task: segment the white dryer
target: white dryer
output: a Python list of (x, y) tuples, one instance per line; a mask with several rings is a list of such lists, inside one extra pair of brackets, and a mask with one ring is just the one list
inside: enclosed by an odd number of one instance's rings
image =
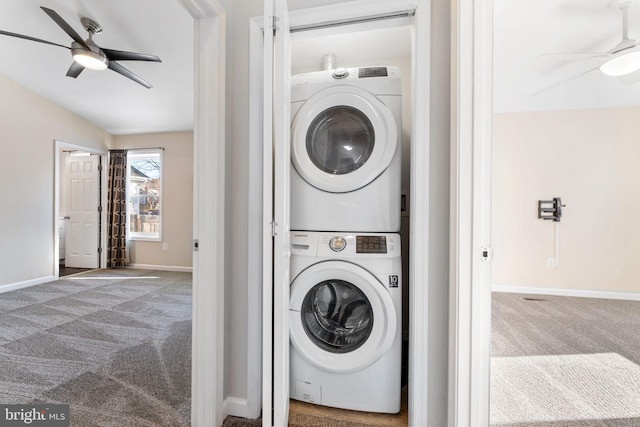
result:
[(369, 67), (328, 70), (292, 76), (291, 177), (291, 230), (389, 232), (397, 232), (400, 228), (401, 120), (401, 101), (400, 70), (396, 67)]
[(298, 232), (292, 231), (291, 238), (290, 339), (290, 398), (316, 404), (346, 409), (373, 412), (396, 413), (400, 410), (401, 390), (401, 317), (402, 305), (400, 236), (396, 234)]

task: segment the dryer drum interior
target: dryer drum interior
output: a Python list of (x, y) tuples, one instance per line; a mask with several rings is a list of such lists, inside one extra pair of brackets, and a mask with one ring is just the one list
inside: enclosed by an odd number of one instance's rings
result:
[(307, 336), (319, 347), (329, 352), (341, 354), (350, 352), (360, 347), (369, 337), (373, 328), (373, 312), (370, 302), (363, 292), (354, 285), (344, 280), (326, 280), (316, 285), (308, 292), (303, 301), (301, 311), (302, 323)]
[(355, 108), (343, 105), (327, 108), (315, 117), (309, 126), (306, 137), (306, 148), (310, 159), (316, 167), (327, 173), (340, 175), (350, 173), (358, 169), (367, 162), (374, 149), (375, 139), (374, 127), (366, 114)]

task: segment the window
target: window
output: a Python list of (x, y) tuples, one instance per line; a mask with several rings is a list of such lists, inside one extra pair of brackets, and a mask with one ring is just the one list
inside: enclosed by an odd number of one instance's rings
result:
[(128, 223), (129, 239), (134, 240), (161, 240), (161, 233), (162, 169), (162, 149), (149, 149), (147, 150), (130, 150), (127, 155), (128, 199)]

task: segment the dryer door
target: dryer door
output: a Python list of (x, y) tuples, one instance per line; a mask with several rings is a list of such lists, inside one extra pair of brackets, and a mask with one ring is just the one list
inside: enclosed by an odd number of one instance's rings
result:
[(351, 86), (336, 86), (317, 93), (304, 103), (293, 120), (291, 154), (292, 161), (297, 171), (304, 180), (320, 190), (339, 193), (353, 191), (366, 186), (384, 172), (391, 162), (398, 146), (397, 128), (393, 113), (377, 98), (367, 91)]
[(302, 272), (296, 277), (291, 286), (290, 311), (290, 338), (295, 349), (310, 363), (326, 371), (343, 373), (356, 371), (368, 367), (389, 350), (395, 338), (397, 320), (393, 300), (384, 285), (365, 269), (352, 263), (339, 261), (325, 261), (313, 265)]

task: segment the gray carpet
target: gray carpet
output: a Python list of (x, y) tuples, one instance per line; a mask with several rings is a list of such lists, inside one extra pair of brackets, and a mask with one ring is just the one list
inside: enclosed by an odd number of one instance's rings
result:
[(640, 302), (567, 297), (494, 293), (492, 322), (491, 407), (492, 426), (511, 427), (543, 427), (640, 426)]
[[(92, 272), (29, 288), (0, 294), (0, 402), (5, 404), (41, 402), (71, 404), (71, 426), (181, 427), (190, 425), (191, 275), (187, 273), (161, 272), (123, 269)], [(640, 302), (496, 293), (493, 298), (492, 377), (492, 397), (503, 395), (500, 400), (492, 399), (492, 425), (504, 427), (640, 427)], [(325, 426), (328, 420), (312, 416), (298, 415), (291, 418), (292, 426)], [(224, 426), (257, 425), (252, 421), (228, 417)]]
[(5, 404), (52, 403), (70, 404), (71, 426), (138, 427), (164, 426), (175, 427), (190, 425), (191, 343), (191, 273), (184, 273), (120, 269), (94, 271), (61, 279), (54, 282), (0, 294), (0, 402)]

